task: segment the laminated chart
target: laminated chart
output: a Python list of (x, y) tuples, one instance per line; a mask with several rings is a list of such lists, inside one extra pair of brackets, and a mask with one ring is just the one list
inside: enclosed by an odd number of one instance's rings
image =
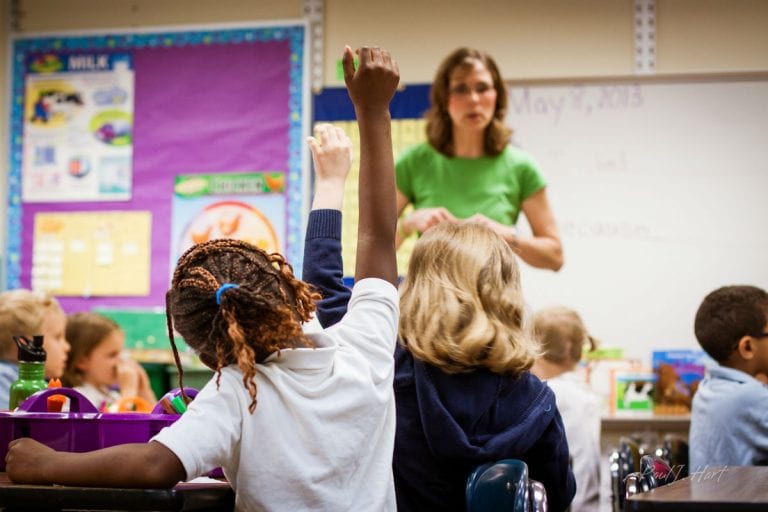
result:
[[(342, 240), (342, 253), (345, 276), (353, 276), (355, 267), (358, 223), (358, 189), (360, 152), (359, 143), (359, 133), (356, 121), (335, 121), (330, 124), (342, 128), (348, 135), (352, 143), (354, 156), (351, 170), (345, 184), (343, 211)], [(407, 147), (423, 142), (425, 138), (425, 119), (392, 119), (392, 135), (393, 153), (396, 157)], [(397, 253), (398, 272), (401, 276), (405, 274), (412, 249), (418, 237), (413, 235), (403, 242)]]
[(98, 212), (41, 213), (35, 214), (32, 265), (32, 288), (59, 296), (143, 296), (149, 294), (150, 248), (151, 216), (149, 212), (102, 211)]
[(23, 201), (28, 202), (92, 201), (129, 200), (132, 192), (133, 106), (134, 79), (131, 53), (85, 52), (62, 54), (52, 53), (28, 56), (25, 95), (22, 187)]
[(284, 172), (278, 171), (180, 175), (175, 178), (171, 228), (171, 273), (182, 253), (194, 245), (213, 239), (228, 238), (243, 240), (269, 253), (285, 251), (287, 201), (285, 195), (286, 181)]

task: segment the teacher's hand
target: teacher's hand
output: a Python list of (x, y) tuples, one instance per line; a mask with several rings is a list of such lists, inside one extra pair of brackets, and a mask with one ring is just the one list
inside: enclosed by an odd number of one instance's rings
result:
[(415, 231), (422, 233), (442, 222), (446, 221), (453, 222), (457, 221), (456, 217), (451, 214), (448, 210), (442, 207), (424, 208), (415, 210), (406, 218), (402, 221), (402, 228), (406, 235), (408, 235)]
[(478, 213), (465, 220), (468, 222), (480, 224), (491, 229), (503, 238), (509, 244), (514, 248), (517, 242), (517, 229), (513, 226), (504, 225), (483, 215), (483, 214)]

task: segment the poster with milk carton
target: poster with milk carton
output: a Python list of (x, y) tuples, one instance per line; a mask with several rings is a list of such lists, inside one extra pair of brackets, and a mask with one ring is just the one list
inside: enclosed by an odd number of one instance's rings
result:
[(134, 75), (131, 53), (92, 52), (46, 53), (27, 57), (24, 96), (24, 131), (22, 165), (22, 201), (29, 202), (98, 201), (130, 201), (132, 189), (133, 116), (134, 102)]

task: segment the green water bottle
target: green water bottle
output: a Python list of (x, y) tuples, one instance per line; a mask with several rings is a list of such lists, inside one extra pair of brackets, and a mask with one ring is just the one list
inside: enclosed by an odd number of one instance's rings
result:
[(18, 347), (19, 376), (10, 389), (9, 409), (13, 410), (28, 397), (36, 392), (47, 388), (47, 383), (44, 378), (44, 371), (46, 355), (43, 345), (43, 335), (34, 335), (32, 341), (23, 336), (12, 336)]

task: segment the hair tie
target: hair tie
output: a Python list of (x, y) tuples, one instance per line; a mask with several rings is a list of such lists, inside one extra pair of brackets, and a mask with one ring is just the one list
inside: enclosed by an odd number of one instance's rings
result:
[(215, 296), (217, 305), (221, 305), (221, 296), (223, 292), (229, 289), (234, 288), (239, 288), (238, 284), (230, 283), (225, 283), (220, 286), (216, 292)]

